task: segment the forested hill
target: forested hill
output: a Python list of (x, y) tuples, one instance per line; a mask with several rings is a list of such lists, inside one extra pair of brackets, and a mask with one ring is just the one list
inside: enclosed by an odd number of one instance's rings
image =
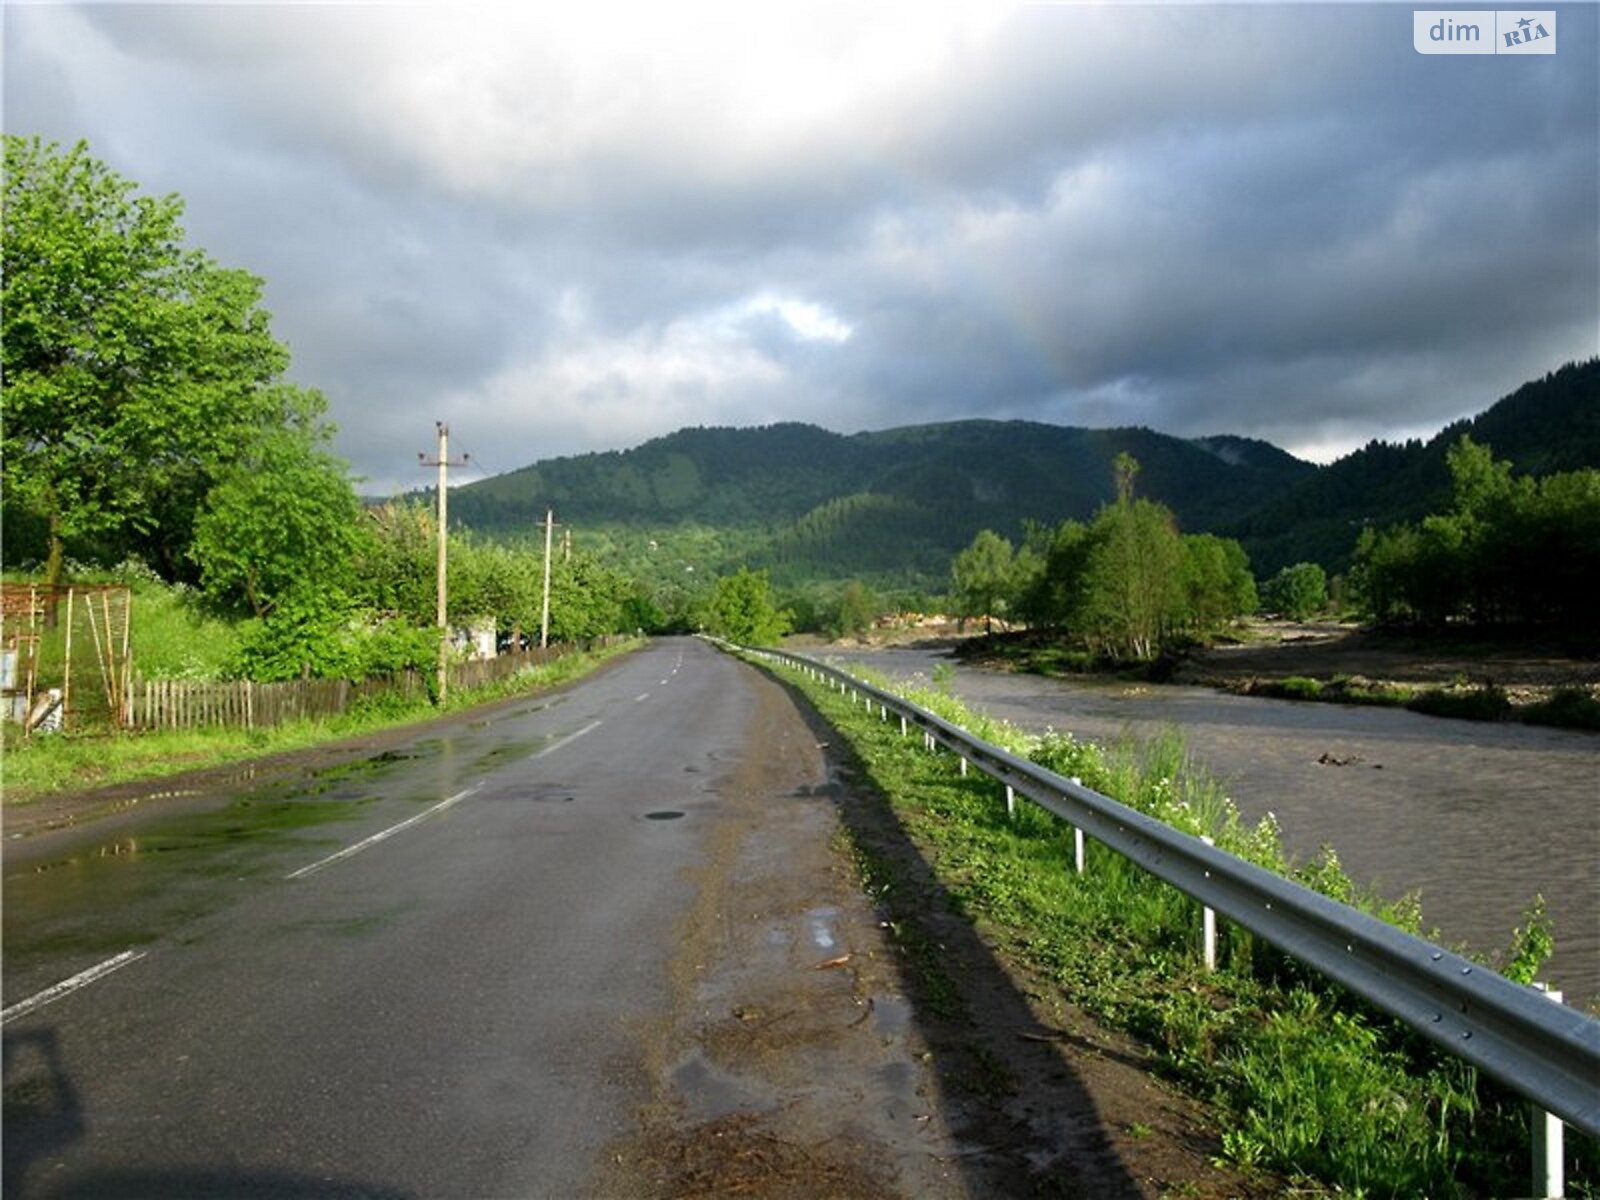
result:
[(1412, 520), (1445, 504), (1450, 488), (1444, 453), (1464, 432), (1529, 474), (1600, 465), (1600, 359), (1567, 366), (1518, 390), (1475, 418), (1452, 424), (1428, 442), (1374, 443), (1322, 469), (1264, 442), (1230, 435), (1184, 440), (1140, 428), (1093, 430), (1028, 422), (975, 420), (844, 435), (800, 423), (753, 428), (688, 428), (625, 451), (548, 460), (452, 491), (451, 514), (462, 523), (496, 537), (529, 537), (550, 506), (569, 528), (648, 575), (722, 569), (740, 562), (770, 569), (779, 583), (859, 577), (940, 589), (952, 555), (985, 527), (1018, 541), (1026, 520), (1086, 519), (1113, 494), (1112, 460), (1125, 450), (1141, 463), (1136, 492), (1173, 508), (1185, 532), (1216, 531), (1241, 539), (1259, 576), (1304, 559), (1342, 571), (1362, 525)]
[(1171, 505), (1187, 528), (1204, 529), (1242, 517), (1316, 469), (1267, 443), (1227, 436), (1189, 442), (1143, 429), (1091, 430), (1017, 421), (975, 420), (845, 436), (800, 423), (750, 429), (688, 428), (629, 450), (549, 460), (452, 491), (451, 514), (466, 525), (497, 536), (526, 534), (552, 506), (565, 522), (580, 527), (664, 531), (680, 525), (732, 531), (742, 559), (770, 568), (780, 580), (870, 575), (885, 578), (942, 580), (951, 555), (985, 527), (1019, 538), (1025, 521), (1086, 517), (1113, 494), (1112, 459), (1125, 450), (1141, 463), (1138, 492)]
[(1491, 448), (1496, 459), (1509, 460), (1518, 474), (1540, 475), (1600, 466), (1600, 358), (1569, 365), (1523, 386), (1474, 418), (1452, 423), (1427, 442), (1414, 439), (1400, 444), (1377, 441), (1313, 473), (1245, 519), (1221, 525), (1219, 531), (1243, 542), (1259, 575), (1298, 561), (1317, 561), (1330, 571), (1344, 571), (1361, 527), (1411, 521), (1447, 506), (1451, 483), (1444, 455), (1464, 434)]

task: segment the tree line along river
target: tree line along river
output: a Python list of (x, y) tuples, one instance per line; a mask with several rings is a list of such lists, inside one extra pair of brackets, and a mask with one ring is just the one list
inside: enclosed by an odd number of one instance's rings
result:
[[(1391, 897), (1419, 890), (1425, 928), (1436, 928), (1444, 944), (1492, 954), (1503, 950), (1534, 894), (1543, 894), (1554, 929), (1557, 950), (1541, 974), (1573, 1004), (1589, 1005), (1600, 995), (1600, 735), (1532, 726), (1440, 719), (1402, 710), (1236, 696), (1201, 687), (1062, 680), (957, 666), (951, 688), (967, 704), (1033, 732), (1051, 728), (1103, 744), (1178, 729), (1193, 759), (1219, 780), (1246, 820), (1253, 822), (1271, 811), (1280, 822), (1286, 849), (1301, 861), (1330, 843), (1353, 879)], [(950, 661), (938, 649), (896, 648), (828, 654), (841, 663), (858, 663), (897, 679), (931, 678), (936, 665)]]

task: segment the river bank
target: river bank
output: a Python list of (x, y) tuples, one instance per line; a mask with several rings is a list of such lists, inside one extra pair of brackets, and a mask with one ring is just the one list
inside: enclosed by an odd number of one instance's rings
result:
[(1217, 778), (1248, 820), (1275, 813), (1290, 853), (1307, 860), (1325, 843), (1334, 846), (1352, 877), (1390, 897), (1420, 891), (1423, 916), (1444, 941), (1491, 957), (1505, 948), (1534, 894), (1545, 896), (1558, 944), (1547, 974), (1572, 1002), (1588, 1006), (1600, 998), (1600, 885), (1592, 866), (1600, 857), (1600, 826), (1593, 819), (1594, 781), (1600, 773), (1600, 738), (1596, 734), (1507, 723), (1445, 720), (1404, 710), (1295, 702), (1221, 692), (1207, 687), (1090, 678), (1056, 679), (958, 664), (945, 645), (889, 648), (838, 646), (810, 650), (844, 664), (857, 663), (901, 680), (949, 675), (950, 690), (969, 705), (1029, 730), (1052, 728), (1101, 743), (1147, 739), (1178, 728), (1194, 760)]
[(1065, 678), (1136, 678), (1142, 681), (1211, 687), (1241, 695), (1402, 708), (1430, 715), (1600, 731), (1600, 658), (1579, 656), (1560, 644), (1473, 635), (1427, 637), (1365, 629), (1349, 623), (1253, 619), (1234, 628), (1229, 637), (1213, 645), (1188, 648), (1168, 659), (1145, 666), (1097, 669), (1084, 654), (1065, 648), (1053, 638), (1029, 632), (956, 639), (949, 643), (959, 659), (973, 665)]

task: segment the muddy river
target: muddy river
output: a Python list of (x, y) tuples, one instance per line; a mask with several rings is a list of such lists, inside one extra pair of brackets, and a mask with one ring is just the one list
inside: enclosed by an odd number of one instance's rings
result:
[[(1600, 735), (1511, 724), (1489, 724), (1437, 718), (1396, 710), (1234, 696), (1203, 688), (1106, 682), (1087, 684), (957, 666), (952, 690), (969, 704), (1026, 729), (1056, 728), (1101, 743), (1178, 727), (1193, 757), (1218, 778), (1248, 821), (1275, 812), (1290, 853), (1305, 859), (1324, 843), (1333, 844), (1349, 874), (1390, 896), (1419, 890), (1425, 924), (1437, 928), (1444, 942), (1490, 953), (1502, 951), (1526, 904), (1542, 892), (1554, 923), (1557, 951), (1542, 974), (1574, 1004), (1600, 1000)], [(827, 653), (836, 663), (858, 662), (896, 678), (931, 677), (936, 665), (951, 663), (942, 651), (896, 649)]]

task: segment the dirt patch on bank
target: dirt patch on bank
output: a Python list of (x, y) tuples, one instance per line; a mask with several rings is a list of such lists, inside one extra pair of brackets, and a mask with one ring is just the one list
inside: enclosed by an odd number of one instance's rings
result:
[(1600, 658), (1576, 656), (1562, 646), (1507, 641), (1433, 638), (1378, 632), (1344, 624), (1258, 622), (1248, 626), (1248, 640), (1195, 651), (1183, 657), (1172, 677), (1173, 682), (1232, 688), (1252, 680), (1279, 680), (1295, 676), (1327, 681), (1340, 677), (1358, 677), (1379, 685), (1447, 687), (1453, 684), (1495, 685), (1520, 704), (1544, 699), (1558, 687), (1600, 687)]

